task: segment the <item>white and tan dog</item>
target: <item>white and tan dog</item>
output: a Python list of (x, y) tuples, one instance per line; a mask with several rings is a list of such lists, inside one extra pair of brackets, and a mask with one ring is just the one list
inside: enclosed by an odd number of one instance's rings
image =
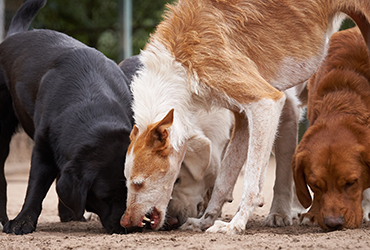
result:
[[(265, 171), (277, 129), (280, 115), (285, 101), (285, 96), (282, 91), (306, 81), (315, 71), (326, 54), (328, 40), (332, 33), (338, 30), (345, 13), (351, 16), (361, 29), (370, 49), (370, 33), (368, 28), (370, 17), (370, 1), (366, 0), (227, 0), (179, 0), (177, 4), (169, 7), (169, 11), (151, 38), (140, 59), (144, 66), (133, 79), (132, 88), (134, 99), (133, 107), (136, 124), (131, 134), (131, 143), (127, 154), (125, 170), (128, 190), (127, 209), (120, 222), (123, 227), (141, 226), (143, 218), (150, 217), (152, 229), (158, 229), (163, 225), (166, 209), (170, 199), (174, 183), (178, 175), (192, 128), (194, 112), (199, 109), (208, 109), (213, 106), (223, 107), (231, 110), (235, 117), (234, 130), (229, 144), (226, 150), (210, 201), (204, 215), (189, 226), (212, 232), (237, 233), (243, 232), (254, 207), (261, 204), (261, 189), (263, 185)], [(232, 199), (232, 191), (241, 168), (247, 160), (242, 198), (238, 211), (230, 223), (219, 221), (215, 222), (224, 202)]]

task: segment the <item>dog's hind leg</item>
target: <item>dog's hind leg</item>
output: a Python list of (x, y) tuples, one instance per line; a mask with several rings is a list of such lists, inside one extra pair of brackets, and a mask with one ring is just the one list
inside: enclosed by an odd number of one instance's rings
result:
[[(182, 227), (182, 229), (201, 229), (203, 230), (212, 225), (219, 215), (224, 201), (232, 201), (232, 192), (239, 173), (247, 157), (247, 160), (244, 176), (244, 183), (242, 199), (239, 206), (239, 210), (230, 223), (218, 221), (211, 227), (206, 232), (221, 232), (230, 234), (243, 232), (250, 215), (253, 211), (255, 206), (259, 206), (261, 201), (259, 197), (260, 191), (264, 178), (261, 178), (267, 166), (279, 120), (279, 117), (285, 101), (285, 95), (281, 92), (273, 88), (261, 78), (257, 77), (258, 84), (254, 82), (250, 74), (248, 85), (234, 84), (229, 90), (228, 97), (240, 104), (231, 108), (234, 112), (235, 116), (235, 124), (233, 134), (221, 165), (221, 168), (217, 176), (211, 199), (205, 213), (200, 220), (192, 219), (187, 221)], [(236, 103), (232, 101), (229, 103)]]
[(277, 226), (286, 226), (292, 224), (292, 215), (293, 187), (293, 176), (291, 168), (291, 163), (292, 159), (298, 139), (298, 126), (300, 114), (299, 103), (296, 96), (295, 89), (291, 89), (285, 92), (287, 98), (282, 112), (281, 119), (275, 143), (276, 171), (276, 176), (274, 188), (273, 199), (269, 214), (265, 220), (265, 225), (270, 227)]
[(36, 228), (37, 221), (42, 209), (42, 203), (52, 183), (58, 175), (58, 169), (55, 164), (53, 152), (47, 142), (47, 138), (43, 137), (47, 135), (47, 128), (43, 132), (44, 136), (35, 134), (35, 145), (33, 149), (29, 179), (26, 196), (21, 212), (17, 216), (14, 220), (12, 220), (5, 224), (3, 231), (7, 233), (22, 234), (32, 233)]
[[(241, 233), (245, 230), (246, 224), (255, 207), (260, 205), (260, 188), (264, 185), (262, 176), (265, 172), (265, 168), (267, 167), (279, 120), (279, 117), (285, 101), (285, 95), (281, 94), (280, 99), (275, 100), (271, 99), (265, 99), (246, 105), (245, 111), (248, 117), (249, 133), (249, 142), (239, 145), (239, 150), (243, 150), (249, 143), (247, 161), (244, 176), (243, 194), (240, 203), (238, 211), (229, 224), (221, 221), (216, 221), (214, 225), (207, 230), (207, 232), (220, 232), (230, 234)], [(240, 157), (241, 151), (238, 155), (232, 154), (227, 155), (225, 160), (230, 162), (232, 167), (235, 164), (233, 159), (226, 159)], [(229, 175), (225, 174), (221, 180), (225, 183)], [(230, 170), (230, 167), (223, 166)], [(242, 132), (238, 135), (242, 136)], [(234, 144), (232, 140), (230, 144)]]
[(18, 124), (18, 121), (16, 117), (12, 106), (12, 102), (10, 94), (0, 72), (0, 224), (4, 225), (8, 220), (6, 209), (7, 201), (7, 185), (4, 170), (4, 165), (9, 153), (9, 146), (12, 136), (15, 132)]

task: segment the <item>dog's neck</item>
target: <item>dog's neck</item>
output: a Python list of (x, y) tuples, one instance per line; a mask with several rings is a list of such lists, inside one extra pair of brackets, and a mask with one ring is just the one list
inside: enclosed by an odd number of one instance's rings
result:
[(155, 41), (148, 44), (146, 50), (141, 53), (140, 57), (143, 67), (139, 70), (137, 74), (133, 79), (131, 87), (134, 99), (133, 106), (134, 116), (136, 125), (139, 129), (139, 133), (146, 130), (149, 125), (157, 122), (164, 118), (169, 111), (174, 108), (174, 120), (170, 130), (170, 139), (172, 147), (176, 150), (185, 142), (189, 135), (189, 131), (192, 126), (191, 117), (192, 117), (191, 96), (191, 90), (189, 89), (187, 73), (180, 63), (176, 62), (169, 52), (165, 48), (161, 43)]

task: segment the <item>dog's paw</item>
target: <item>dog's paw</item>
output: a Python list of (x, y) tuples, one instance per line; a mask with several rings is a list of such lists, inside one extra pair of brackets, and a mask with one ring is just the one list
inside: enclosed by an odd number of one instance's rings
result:
[(270, 227), (281, 227), (288, 226), (292, 225), (292, 220), (290, 217), (290, 216), (278, 213), (274, 213), (268, 215), (264, 222), (264, 225)]
[(366, 223), (370, 221), (370, 189), (366, 189), (363, 193), (362, 207), (363, 211), (363, 222)]
[(309, 213), (305, 213), (301, 215), (299, 220), (301, 225), (311, 226), (314, 225), (314, 216)]
[(100, 219), (98, 215), (94, 213), (90, 212), (85, 212), (83, 217), (84, 217), (86, 221), (100, 221)]
[(245, 223), (244, 223), (240, 220), (228, 222), (218, 221), (220, 220), (216, 221), (215, 221), (214, 225), (205, 231), (208, 233), (222, 233), (230, 235), (240, 234), (244, 233), (245, 229)]
[(193, 218), (188, 218), (186, 222), (179, 228), (182, 230), (188, 230), (196, 232), (201, 232), (202, 230), (202, 223), (201, 219)]
[(9, 221), (4, 225), (3, 232), (10, 234), (22, 235), (34, 232), (36, 228), (35, 224), (30, 220), (25, 219), (23, 220), (13, 220)]
[(368, 223), (370, 220), (370, 212), (368, 211), (364, 211), (363, 214), (363, 223)]

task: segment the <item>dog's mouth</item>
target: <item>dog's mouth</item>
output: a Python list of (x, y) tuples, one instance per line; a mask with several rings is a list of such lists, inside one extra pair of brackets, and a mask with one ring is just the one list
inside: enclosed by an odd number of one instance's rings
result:
[(160, 223), (161, 219), (161, 217), (160, 213), (155, 206), (148, 213), (144, 215), (138, 225), (139, 227), (143, 227), (150, 228), (153, 230), (157, 228)]

